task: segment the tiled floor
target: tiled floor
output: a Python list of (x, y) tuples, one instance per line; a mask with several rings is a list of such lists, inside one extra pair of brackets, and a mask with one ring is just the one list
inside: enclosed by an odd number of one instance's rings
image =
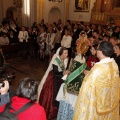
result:
[(15, 57), (17, 58), (6, 59), (6, 63), (7, 61), (10, 65), (10, 67), (6, 69), (6, 73), (16, 72), (15, 73), (16, 77), (15, 80), (13, 80), (12, 84), (14, 89), (16, 90), (19, 82), (20, 80), (21, 79), (25, 77), (30, 77), (35, 78), (38, 82), (39, 84), (47, 68), (48, 64), (47, 60), (41, 61), (40, 61), (36, 58), (31, 58), (23, 59), (19, 57)]

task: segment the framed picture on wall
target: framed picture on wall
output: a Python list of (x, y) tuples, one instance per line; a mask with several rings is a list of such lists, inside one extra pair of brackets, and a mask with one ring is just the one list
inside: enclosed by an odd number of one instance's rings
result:
[(74, 8), (74, 12), (89, 12), (90, 4), (90, 0), (75, 0)]

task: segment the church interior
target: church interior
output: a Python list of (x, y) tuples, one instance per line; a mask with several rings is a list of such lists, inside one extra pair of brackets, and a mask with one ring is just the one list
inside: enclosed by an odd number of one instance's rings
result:
[[(12, 82), (13, 89), (16, 91), (18, 86), (19, 81), (23, 78), (27, 77), (31, 77), (36, 79), (40, 83), (48, 67), (53, 54), (51, 52), (53, 46), (46, 46), (46, 51), (39, 48), (41, 43), (39, 42), (41, 38), (39, 36), (41, 31), (46, 32), (44, 36), (48, 34), (52, 28), (52, 32), (56, 34), (59, 30), (61, 33), (61, 42), (63, 35), (64, 37), (65, 32), (63, 33), (65, 27), (71, 31), (70, 35), (71, 35), (74, 40), (71, 44), (72, 48), (71, 54), (74, 56), (74, 52), (76, 41), (79, 37), (80, 31), (85, 31), (87, 35), (91, 38), (91, 34), (94, 33), (98, 35), (93, 35), (94, 41), (103, 40), (107, 40), (114, 34), (120, 44), (120, 0), (0, 0), (0, 50), (3, 52), (0, 51), (4, 58), (4, 69), (0, 70), (0, 75), (4, 73), (4, 74), (15, 73), (15, 78)], [(20, 38), (20, 31), (24, 30), (28, 32), (25, 34), (24, 39)], [(8, 40), (4, 41), (1, 37), (7, 36)], [(2, 62), (0, 59), (0, 69), (1, 67)], [(79, 29), (78, 32), (75, 33), (76, 29)], [(33, 38), (36, 42), (32, 41)], [(92, 45), (92, 39), (90, 39)], [(34, 36), (31, 34), (35, 33)], [(24, 44), (24, 40), (26, 41)], [(48, 39), (48, 43), (50, 42)], [(119, 64), (120, 66), (120, 61)]]
[(37, 24), (41, 22), (42, 18), (43, 19), (45, 24), (50, 23), (56, 22), (57, 23), (60, 18), (62, 22), (65, 26), (67, 20), (70, 20), (72, 24), (73, 23), (77, 23), (76, 22), (80, 24), (81, 21), (83, 21), (85, 25), (95, 24), (100, 25), (106, 25), (110, 23), (116, 26), (120, 26), (120, 4), (119, 0), (113, 0), (115, 1), (109, 0), (85, 0), (87, 1), (87, 8), (81, 9), (78, 7), (79, 3), (80, 0), (8, 0), (0, 0), (0, 22), (2, 28), (2, 22), (5, 18), (8, 20), (13, 19), (20, 29), (21, 26), (30, 27), (32, 26), (35, 21)]

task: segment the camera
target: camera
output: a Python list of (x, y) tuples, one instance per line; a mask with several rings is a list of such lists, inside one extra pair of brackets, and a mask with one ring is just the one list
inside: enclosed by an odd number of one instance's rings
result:
[(4, 87), (4, 82), (6, 79), (9, 83), (10, 84), (13, 82), (11, 81), (15, 79), (15, 73), (13, 72), (14, 73), (3, 74), (2, 78), (0, 78), (0, 82), (2, 85), (1, 84), (0, 88), (3, 87)]

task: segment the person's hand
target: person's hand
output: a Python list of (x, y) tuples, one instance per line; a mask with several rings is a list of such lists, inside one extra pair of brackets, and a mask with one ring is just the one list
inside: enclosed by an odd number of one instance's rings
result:
[(84, 70), (84, 74), (86, 75), (90, 72), (88, 70)]
[(69, 73), (70, 71), (69, 70), (65, 70), (63, 73), (63, 75), (65, 75)]
[(9, 88), (9, 82), (7, 80), (3, 81), (4, 83), (4, 87), (1, 87), (2, 83), (0, 83), (0, 91), (1, 95), (6, 94), (8, 92)]

